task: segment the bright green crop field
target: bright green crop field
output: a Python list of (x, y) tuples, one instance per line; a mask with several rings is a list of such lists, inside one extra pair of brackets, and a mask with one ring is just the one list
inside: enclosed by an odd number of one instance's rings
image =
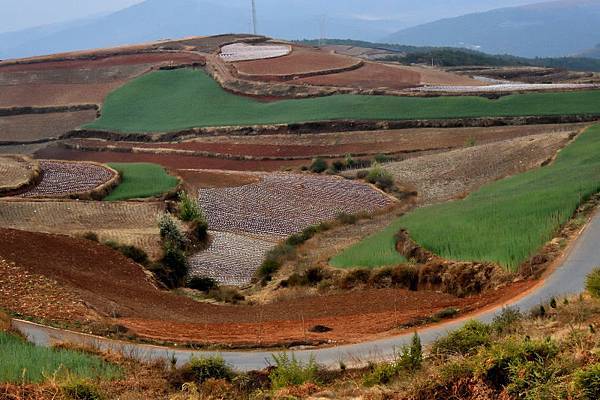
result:
[(105, 362), (98, 357), (71, 350), (58, 350), (34, 346), (15, 336), (0, 332), (0, 383), (39, 383), (51, 378), (56, 374), (65, 377), (73, 377), (83, 379), (118, 379), (122, 374), (121, 368)]
[(92, 129), (123, 132), (169, 132), (194, 127), (288, 123), (343, 119), (368, 120), (433, 119), (476, 117), (587, 114), (600, 114), (600, 90), (557, 93), (536, 93), (507, 96), (494, 100), (473, 96), (418, 98), (386, 96), (339, 95), (324, 97), (281, 101), (266, 103), (226, 92), (210, 77), (203, 71), (188, 69), (159, 71), (144, 75), (128, 83), (110, 94), (104, 104), (101, 118), (85, 127)]
[(110, 163), (109, 166), (119, 172), (122, 178), (122, 182), (103, 200), (110, 201), (114, 201), (159, 196), (172, 190), (179, 184), (178, 179), (168, 174), (160, 165), (148, 163)]
[(437, 254), (449, 259), (471, 261), (485, 261), (496, 262), (510, 270), (515, 270), (544, 244), (551, 239), (558, 229), (570, 219), (579, 204), (591, 195), (600, 191), (600, 125), (596, 125), (582, 134), (571, 144), (560, 152), (555, 162), (550, 165), (489, 184), (462, 200), (421, 208), (394, 221), (390, 227), (341, 253), (331, 261), (333, 265), (341, 267), (376, 267), (388, 264), (388, 259), (380, 257), (382, 253), (390, 254), (394, 247), (394, 234), (401, 228), (406, 228), (416, 242)]

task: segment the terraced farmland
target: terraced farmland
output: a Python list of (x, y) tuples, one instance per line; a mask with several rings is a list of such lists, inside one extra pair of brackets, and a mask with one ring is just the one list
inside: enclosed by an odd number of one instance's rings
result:
[[(558, 228), (570, 218), (579, 204), (592, 194), (600, 191), (600, 126), (595, 126), (586, 131), (574, 142), (560, 152), (553, 164), (489, 184), (464, 199), (419, 209), (393, 222), (389, 228), (377, 235), (379, 241), (387, 243), (400, 228), (408, 229), (413, 239), (426, 248), (446, 258), (458, 260), (496, 262), (508, 269), (515, 270), (555, 234)], [(372, 240), (367, 240), (346, 251), (354, 252), (361, 247), (366, 253)]]
[(34, 161), (22, 156), (10, 156), (4, 156), (0, 157), (0, 196), (1, 194), (13, 191), (28, 185), (39, 173), (39, 165)]
[(208, 277), (214, 279), (220, 284), (224, 285), (241, 286), (249, 284), (255, 272), (260, 266), (267, 252), (276, 245), (272, 237), (264, 239), (248, 236), (225, 232), (211, 232), (211, 244), (208, 249), (189, 258), (190, 276)]
[(80, 236), (88, 232), (95, 232), (101, 240), (113, 240), (123, 244), (135, 245), (144, 249), (152, 256), (158, 256), (160, 251), (160, 242), (157, 221), (158, 215), (164, 211), (164, 203), (109, 202), (29, 200), (16, 200), (14, 201), (1, 201), (0, 206), (0, 227), (36, 232), (54, 233), (75, 236)]
[(92, 163), (69, 162), (42, 160), (40, 162), (42, 173), (42, 179), (40, 183), (20, 196), (25, 197), (54, 197), (58, 198), (75, 196), (92, 192), (102, 186), (107, 184), (117, 176), (116, 172), (110, 169), (100, 165)]
[(558, 93), (537, 93), (506, 96), (496, 100), (470, 96), (423, 98), (384, 96), (341, 95), (266, 103), (226, 92), (204, 72), (186, 69), (171, 71), (160, 71), (145, 75), (130, 82), (109, 95), (103, 109), (102, 117), (87, 127), (95, 129), (124, 132), (161, 132), (179, 130), (193, 127), (272, 124), (345, 119), (375, 120), (432, 119), (493, 117), (600, 114), (600, 90)]
[(349, 180), (320, 176), (297, 174), (274, 173), (260, 175), (261, 181), (253, 184), (230, 188), (201, 189), (199, 195), (200, 203), (207, 216), (211, 229), (221, 231), (276, 235), (288, 235), (299, 232), (311, 225), (333, 219), (342, 212), (346, 213), (371, 212), (393, 205), (394, 201), (389, 197), (368, 185)]
[(110, 195), (104, 199), (108, 201), (114, 201), (159, 196), (176, 188), (178, 183), (178, 179), (168, 174), (160, 165), (148, 163), (112, 163), (108, 165), (118, 171), (122, 178), (121, 184), (114, 189)]

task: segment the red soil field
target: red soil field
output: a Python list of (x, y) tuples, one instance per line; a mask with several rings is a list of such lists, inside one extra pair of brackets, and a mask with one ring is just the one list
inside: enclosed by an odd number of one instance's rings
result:
[(72, 150), (55, 147), (49, 147), (38, 151), (34, 154), (37, 158), (48, 159), (83, 161), (94, 161), (102, 163), (119, 162), (145, 162), (156, 163), (173, 170), (182, 169), (213, 169), (239, 171), (275, 171), (290, 167), (300, 167), (310, 163), (312, 159), (284, 161), (277, 160), (255, 161), (249, 161), (231, 160), (207, 157), (189, 156), (185, 156), (174, 154), (156, 154), (134, 153), (110, 152), (92, 152)]
[(198, 54), (179, 52), (164, 52), (162, 53), (146, 53), (123, 55), (86, 60), (78, 60), (50, 61), (41, 63), (25, 64), (0, 64), (0, 73), (11, 72), (17, 72), (40, 71), (62, 69), (82, 69), (108, 67), (119, 66), (145, 64), (180, 63), (205, 62), (205, 58)]
[(542, 133), (576, 131), (582, 126), (574, 125), (536, 125), (534, 126), (516, 126), (481, 128), (469, 128), (411, 129), (318, 134), (292, 135), (269, 135), (252, 137), (234, 136), (204, 137), (177, 143), (108, 142), (100, 140), (70, 140), (68, 143), (91, 149), (100, 147), (135, 148), (164, 151), (160, 149), (191, 151), (234, 156), (249, 156), (259, 158), (303, 158), (309, 160), (316, 156), (343, 156), (347, 154), (360, 155), (364, 154), (369, 155), (424, 151), (464, 147), (468, 141), (473, 140), (479, 144), (487, 143)]
[(295, 83), (307, 84), (317, 86), (324, 86), (345, 87), (365, 89), (370, 89), (385, 88), (399, 90), (419, 86), (421, 81), (421, 74), (413, 70), (398, 68), (382, 64), (371, 63), (367, 63), (360, 68), (355, 70), (332, 74), (322, 75), (294, 80)]
[(29, 84), (9, 86), (0, 86), (0, 107), (27, 106), (54, 106), (84, 104), (97, 104), (102, 103), (108, 94), (125, 83), (124, 81), (113, 81), (113, 82), (90, 84)]
[(41, 114), (34, 114), (4, 117), (0, 117), (0, 142), (28, 142), (52, 138), (55, 138), (86, 123), (92, 122), (96, 117), (96, 110), (88, 110), (85, 111), (61, 113)]
[[(261, 306), (221, 306), (196, 302), (188, 298), (161, 291), (155, 287), (141, 267), (111, 249), (93, 242), (61, 236), (2, 229), (0, 233), (0, 257), (29, 273), (52, 279), (75, 295), (103, 316), (118, 316), (110, 321), (124, 326), (143, 337), (174, 342), (193, 342), (201, 344), (248, 345), (258, 344), (268, 346), (300, 341), (326, 341), (348, 343), (387, 335), (397, 332), (395, 327), (419, 317), (427, 316), (449, 307), (456, 307), (464, 312), (487, 306), (527, 289), (533, 283), (524, 282), (481, 296), (461, 299), (448, 295), (425, 291), (417, 292), (389, 289), (356, 291), (279, 301)], [(334, 330), (323, 334), (309, 333), (308, 329), (317, 324), (326, 325)], [(12, 295), (11, 288), (6, 288), (8, 297)]]
[(281, 57), (272, 59), (248, 61), (233, 63), (236, 70), (241, 74), (258, 75), (288, 75), (299, 74), (351, 67), (361, 60), (349, 57), (326, 52), (306, 47), (302, 47), (294, 46), (291, 54)]

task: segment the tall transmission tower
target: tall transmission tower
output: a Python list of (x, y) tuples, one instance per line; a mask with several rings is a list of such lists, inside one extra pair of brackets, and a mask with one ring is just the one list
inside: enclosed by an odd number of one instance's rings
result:
[(256, 4), (255, 0), (252, 0), (252, 22), (253, 34), (256, 35), (257, 35), (257, 19)]

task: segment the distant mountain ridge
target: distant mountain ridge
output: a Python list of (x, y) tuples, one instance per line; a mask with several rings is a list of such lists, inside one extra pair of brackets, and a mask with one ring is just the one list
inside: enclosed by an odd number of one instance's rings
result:
[(389, 42), (423, 46), (443, 46), (466, 47), (493, 54), (508, 54), (526, 57), (554, 57), (575, 55), (593, 47), (600, 42), (600, 0), (562, 0), (515, 7), (505, 8), (453, 18), (445, 19), (402, 30), (386, 38)]
[[(0, 59), (21, 57), (136, 43), (168, 38), (226, 33), (251, 33), (250, 18), (250, 0), (244, 0), (147, 0), (141, 3), (111, 14), (82, 21), (30, 29), (24, 31), (0, 34)], [(259, 33), (276, 38), (289, 39), (318, 38), (322, 36), (372, 40), (377, 40), (401, 28), (429, 21), (444, 15), (456, 16), (472, 11), (491, 9), (506, 4), (524, 4), (535, 0), (430, 0), (426, 2), (415, 2), (410, 0), (329, 0), (257, 0)]]

